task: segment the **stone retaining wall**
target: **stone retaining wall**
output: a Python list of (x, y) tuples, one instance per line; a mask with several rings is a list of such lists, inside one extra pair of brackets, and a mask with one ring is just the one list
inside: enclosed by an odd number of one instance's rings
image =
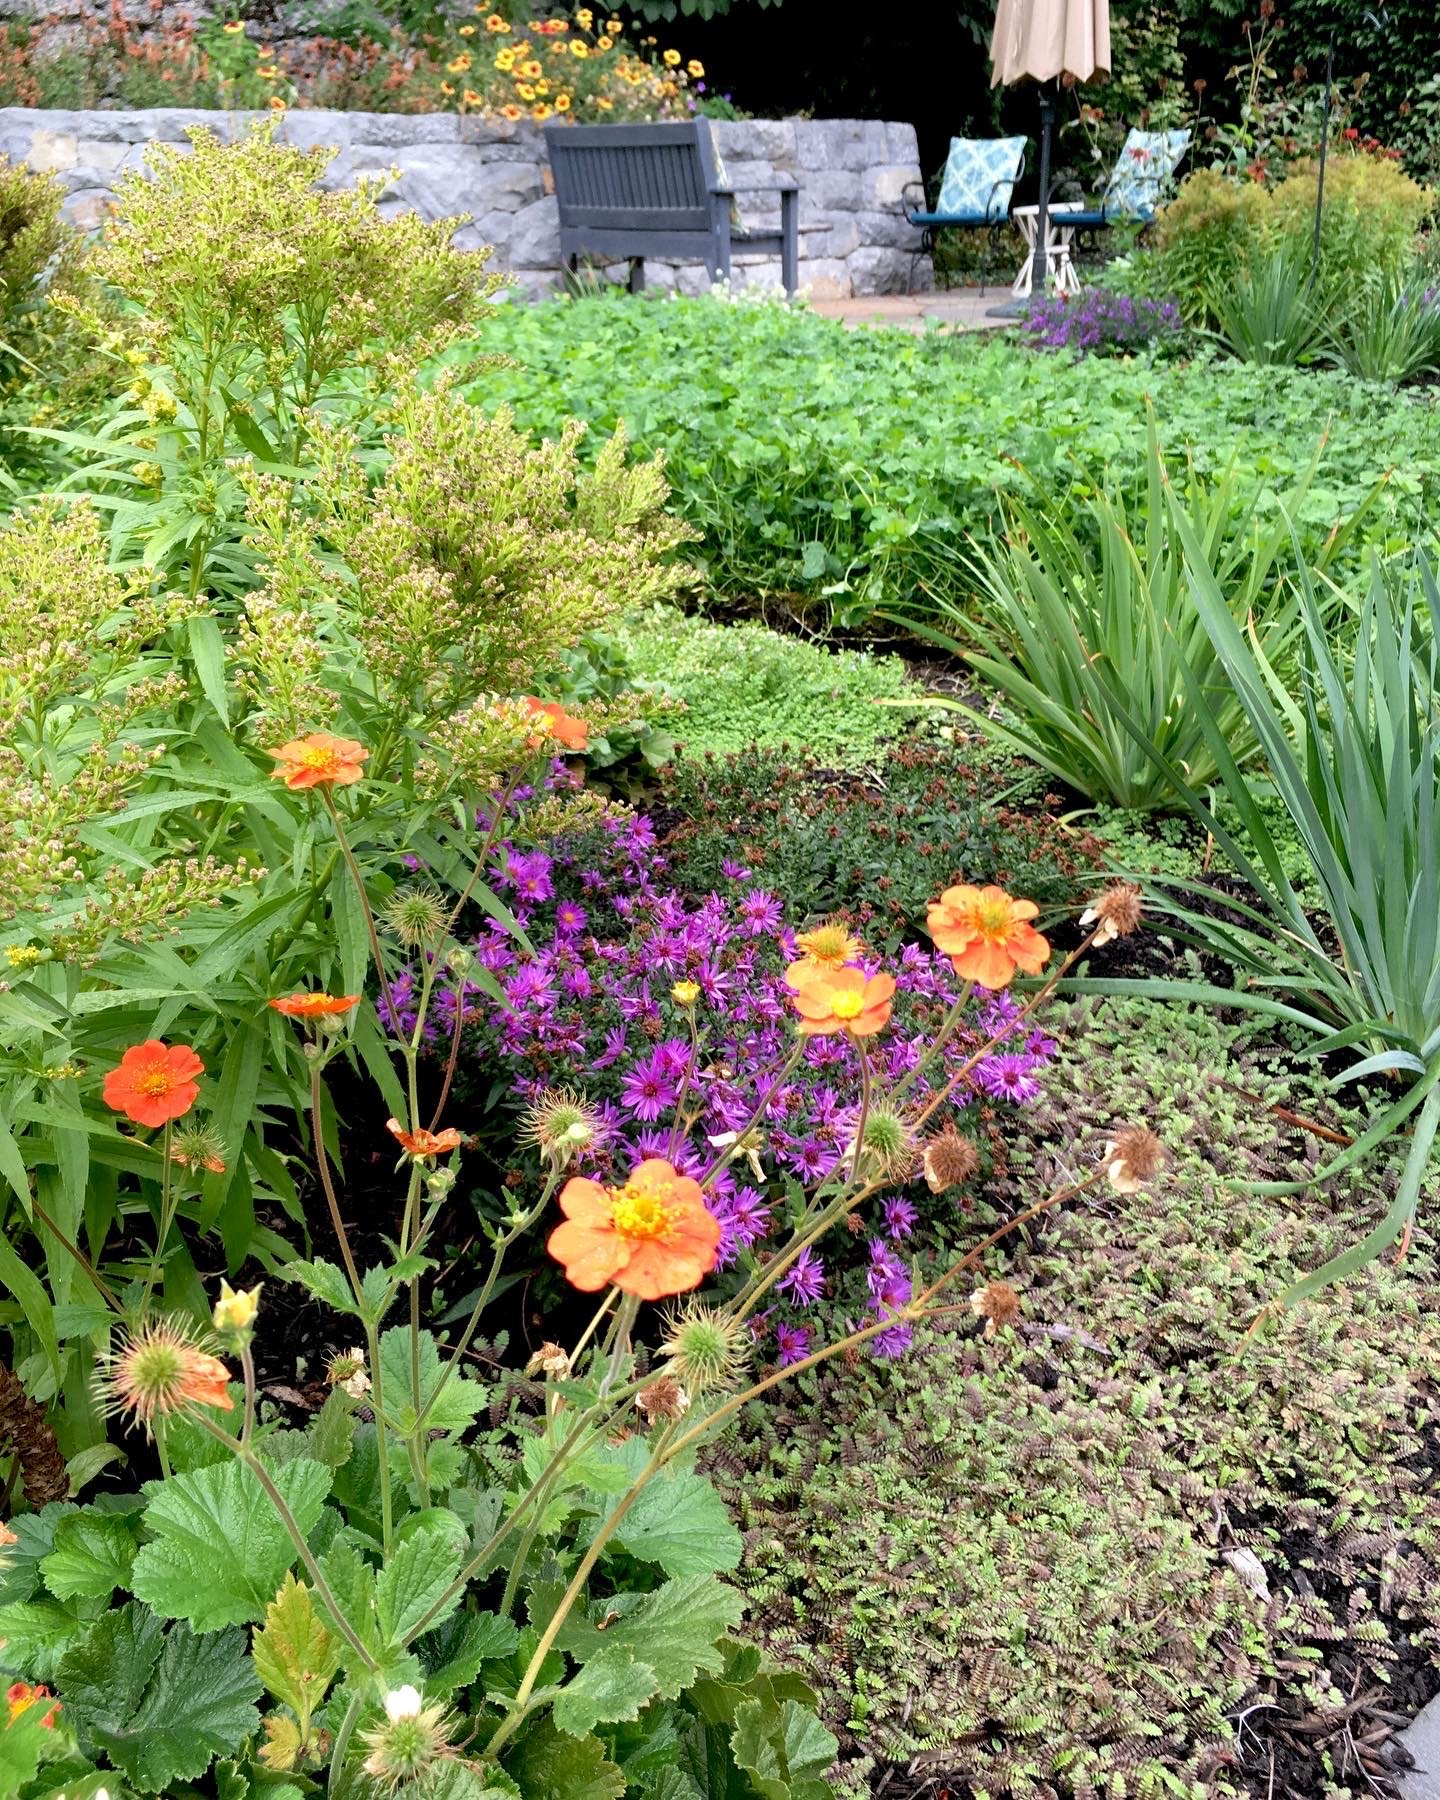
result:
[[(339, 152), (324, 181), (342, 187), (360, 173), (397, 168), (400, 175), (381, 206), (436, 218), (467, 212), (473, 219), (456, 241), (468, 246), (493, 245), (493, 266), (514, 271), (519, 290), (531, 296), (555, 286), (560, 278), (555, 203), (539, 125), (448, 114), (381, 114), (295, 109), (279, 121), (278, 134), (291, 144), (336, 146)], [(746, 186), (784, 172), (800, 185), (800, 281), (817, 297), (883, 294), (933, 285), (931, 262), (919, 252), (919, 235), (900, 216), (901, 190), (920, 176), (915, 130), (907, 124), (852, 120), (758, 120), (714, 123), (715, 142), (731, 179)], [(120, 173), (143, 165), (149, 143), (183, 143), (187, 126), (206, 125), (225, 138), (247, 129), (252, 114), (173, 110), (72, 112), (0, 107), (0, 154), (56, 174), (66, 185), (68, 215), (87, 230), (100, 224)], [(646, 264), (647, 283), (697, 292), (708, 284), (702, 265)], [(735, 252), (735, 284), (779, 285), (779, 262)], [(779, 210), (765, 214), (763, 197), (747, 195), (742, 202), (747, 220), (775, 229)]]

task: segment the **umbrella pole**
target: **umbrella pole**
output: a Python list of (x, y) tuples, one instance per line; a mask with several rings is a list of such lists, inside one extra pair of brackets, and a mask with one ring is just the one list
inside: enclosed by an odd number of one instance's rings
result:
[(1039, 188), (1035, 243), (1033, 251), (1031, 288), (1029, 296), (1013, 298), (986, 310), (986, 316), (992, 318), (1022, 318), (1026, 313), (1033, 299), (1044, 299), (1047, 289), (1050, 172), (1053, 134), (1056, 111), (1055, 97), (1046, 83), (1040, 85), (1040, 121)]
[(1056, 109), (1055, 100), (1047, 84), (1040, 84), (1040, 133), (1038, 210), (1036, 222), (1036, 238), (1032, 268), (1031, 295), (1041, 300), (1045, 298), (1048, 267), (1049, 202), (1051, 153)]

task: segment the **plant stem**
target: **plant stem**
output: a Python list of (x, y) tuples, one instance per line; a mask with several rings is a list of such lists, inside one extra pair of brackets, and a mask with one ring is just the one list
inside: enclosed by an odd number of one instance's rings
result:
[(252, 1352), (248, 1342), (241, 1347), (240, 1354), (244, 1384), (244, 1411), (240, 1443), (243, 1449), (248, 1449), (252, 1439), (255, 1419), (256, 1391), (256, 1376)]
[(335, 1793), (349, 1743), (364, 1703), (363, 1694), (358, 1691), (352, 1694), (342, 1722), (334, 1740), (327, 1782), (327, 1793)]
[(143, 1286), (136, 1322), (143, 1325), (171, 1227), (171, 1196), (173, 1183), (171, 1153), (173, 1133), (173, 1121), (166, 1121), (162, 1146), (162, 1192), (159, 1225), (155, 1252), (150, 1261)]
[(340, 851), (350, 874), (360, 901), (371, 952), (387, 1013), (393, 1023), (395, 1012), (376, 927), (365, 884), (347, 837), (336, 804), (328, 788), (322, 786), (321, 791), (324, 804), (330, 817)]

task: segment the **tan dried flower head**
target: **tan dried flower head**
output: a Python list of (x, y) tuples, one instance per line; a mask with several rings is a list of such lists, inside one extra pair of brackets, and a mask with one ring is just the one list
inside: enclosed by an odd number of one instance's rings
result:
[(370, 1391), (371, 1383), (367, 1370), (365, 1350), (357, 1346), (332, 1356), (327, 1366), (326, 1379), (330, 1386), (337, 1387), (354, 1399), (361, 1399)]
[(563, 1347), (547, 1340), (527, 1361), (525, 1371), (528, 1376), (543, 1373), (548, 1377), (565, 1378), (570, 1374), (570, 1357)]
[(1141, 1186), (1164, 1168), (1167, 1158), (1162, 1142), (1146, 1127), (1130, 1126), (1119, 1131), (1114, 1138), (1106, 1143), (1102, 1152), (1102, 1165), (1107, 1181), (1115, 1191), (1125, 1194), (1136, 1193)]
[(1013, 1323), (1021, 1314), (1022, 1304), (1019, 1294), (1008, 1282), (993, 1280), (972, 1295), (970, 1303), (973, 1311), (986, 1321), (983, 1336), (993, 1338), (1000, 1329)]
[(970, 1180), (978, 1171), (980, 1164), (979, 1152), (975, 1144), (956, 1130), (953, 1125), (947, 1125), (941, 1132), (926, 1142), (922, 1154), (922, 1166), (926, 1181), (932, 1192), (939, 1193)]
[(689, 1409), (692, 1399), (686, 1389), (673, 1375), (662, 1373), (635, 1397), (636, 1408), (648, 1422), (679, 1420)]
[(1143, 913), (1142, 891), (1138, 885), (1127, 881), (1116, 881), (1107, 886), (1080, 917), (1081, 927), (1094, 926), (1093, 942), (1097, 947), (1132, 934), (1140, 925)]

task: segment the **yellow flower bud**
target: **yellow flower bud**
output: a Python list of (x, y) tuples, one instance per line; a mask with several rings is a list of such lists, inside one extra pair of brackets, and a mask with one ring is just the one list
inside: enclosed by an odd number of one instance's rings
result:
[(682, 980), (672, 986), (671, 997), (680, 1006), (688, 1008), (694, 1005), (700, 994), (700, 988), (694, 981)]
[(235, 1290), (222, 1278), (220, 1296), (214, 1305), (213, 1322), (216, 1331), (233, 1332), (247, 1331), (252, 1327), (257, 1316), (262, 1283), (249, 1290)]

